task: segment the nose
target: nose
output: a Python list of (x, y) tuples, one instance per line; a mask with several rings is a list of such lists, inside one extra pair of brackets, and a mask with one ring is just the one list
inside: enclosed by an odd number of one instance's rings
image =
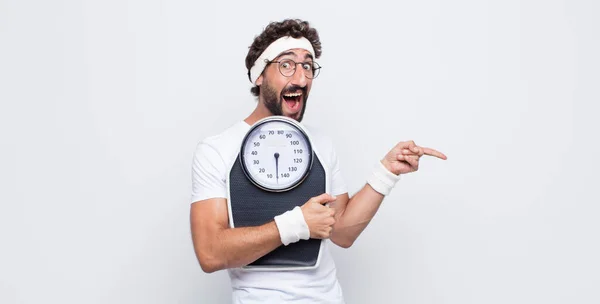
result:
[(305, 74), (305, 73), (304, 69), (300, 66), (299, 68), (298, 65), (297, 65), (291, 80), (292, 84), (297, 85), (301, 87), (305, 87), (307, 85), (308, 79)]

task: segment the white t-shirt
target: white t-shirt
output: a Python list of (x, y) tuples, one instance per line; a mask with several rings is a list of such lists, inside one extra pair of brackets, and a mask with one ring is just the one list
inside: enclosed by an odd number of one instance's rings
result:
[[(233, 291), (233, 303), (334, 303), (339, 304), (344, 302), (341, 288), (337, 279), (335, 264), (329, 250), (330, 242), (326, 239), (318, 268), (308, 270), (286, 271), (251, 271), (238, 268), (228, 269)], [(242, 120), (216, 136), (209, 137), (201, 141), (197, 146), (192, 165), (192, 203), (211, 198), (227, 198), (227, 190), (226, 186), (228, 171), (238, 155), (243, 138), (251, 126)], [(330, 194), (339, 195), (347, 192), (346, 186), (340, 172), (338, 160), (330, 139), (309, 127), (303, 125), (310, 135), (312, 144), (319, 153), (320, 160), (325, 170), (329, 170), (330, 186)], [(305, 202), (298, 202), (299, 206)]]

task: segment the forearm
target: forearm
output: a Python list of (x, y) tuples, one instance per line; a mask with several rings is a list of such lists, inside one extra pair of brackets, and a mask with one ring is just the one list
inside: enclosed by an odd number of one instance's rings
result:
[(194, 240), (196, 244), (201, 244), (203, 250), (197, 249), (197, 253), (202, 269), (207, 272), (212, 272), (223, 269), (241, 267), (251, 263), (282, 245), (278, 229), (274, 221), (272, 221), (264, 225), (252, 227), (228, 228), (220, 229), (213, 235), (204, 239), (199, 234)]
[(339, 212), (336, 216), (336, 223), (331, 238), (333, 242), (344, 248), (350, 247), (370, 222), (377, 212), (385, 196), (376, 191), (368, 184), (367, 184), (349, 200), (344, 209)]

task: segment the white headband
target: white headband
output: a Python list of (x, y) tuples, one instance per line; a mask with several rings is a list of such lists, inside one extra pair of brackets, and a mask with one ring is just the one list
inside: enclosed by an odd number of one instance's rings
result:
[(278, 39), (272, 43), (268, 46), (254, 63), (254, 64), (250, 70), (250, 79), (252, 83), (256, 84), (256, 81), (262, 73), (266, 66), (268, 61), (270, 61), (277, 57), (280, 54), (288, 50), (297, 48), (304, 49), (310, 52), (310, 54), (314, 56), (314, 50), (309, 40), (304, 37), (294, 38), (289, 36), (285, 36)]

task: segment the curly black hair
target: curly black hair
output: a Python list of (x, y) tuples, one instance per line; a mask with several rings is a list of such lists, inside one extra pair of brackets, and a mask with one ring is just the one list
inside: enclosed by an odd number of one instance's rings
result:
[[(313, 47), (316, 58), (319, 58), (322, 52), (321, 49), (321, 44), (317, 30), (311, 27), (308, 22), (298, 19), (286, 19), (280, 22), (271, 22), (260, 35), (256, 36), (249, 50), (245, 60), (246, 67), (248, 70), (248, 76), (250, 79), (250, 70), (256, 60), (271, 43), (284, 36), (290, 36), (294, 38), (304, 37), (309, 40)], [(254, 86), (250, 90), (253, 95), (258, 97), (260, 92), (260, 86)]]

